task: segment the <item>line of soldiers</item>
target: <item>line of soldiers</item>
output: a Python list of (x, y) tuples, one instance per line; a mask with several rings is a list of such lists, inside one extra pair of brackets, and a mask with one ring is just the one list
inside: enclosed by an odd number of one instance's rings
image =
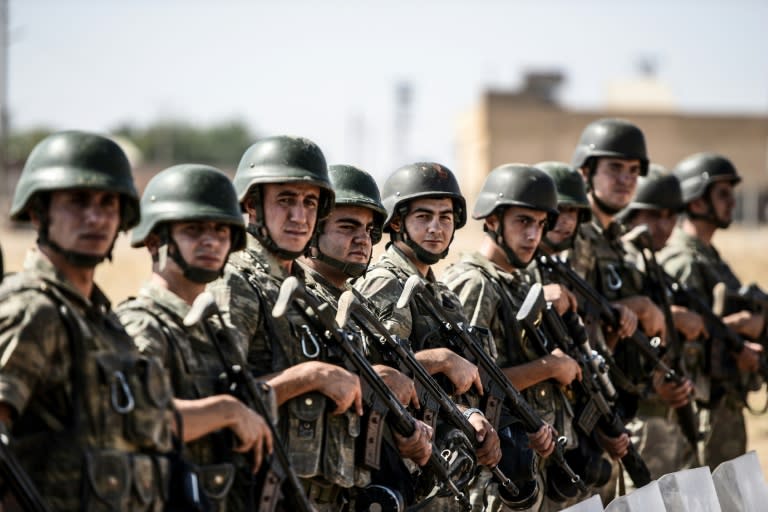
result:
[[(508, 164), (491, 170), (471, 214), (487, 234), (476, 252), (463, 255), (438, 281), (431, 267), (447, 256), (456, 231), (467, 223), (468, 209), (452, 171), (435, 162), (418, 162), (395, 170), (380, 189), (369, 173), (349, 165), (328, 166), (319, 147), (307, 139), (284, 136), (264, 138), (245, 151), (233, 181), (214, 167), (188, 163), (171, 167), (151, 178), (139, 200), (126, 156), (114, 142), (99, 135), (74, 131), (55, 133), (38, 144), (28, 158), (12, 201), (11, 219), (31, 222), (39, 235), (20, 272), (6, 276), (0, 290), (0, 454), (4, 510), (172, 511), (559, 510), (600, 491), (606, 501), (665, 473), (702, 464), (713, 466), (746, 451), (743, 410), (747, 391), (759, 388), (765, 366), (760, 342), (766, 338), (766, 296), (754, 288), (747, 293), (711, 244), (713, 233), (730, 225), (738, 173), (725, 157), (700, 153), (681, 162), (672, 174), (650, 166), (641, 130), (624, 120), (603, 119), (586, 126), (572, 163)], [(96, 267), (111, 255), (118, 232), (132, 229), (132, 246), (147, 248), (153, 272), (136, 296), (114, 308), (93, 280)], [(378, 261), (371, 265), (372, 250), (387, 232), (391, 240)]]

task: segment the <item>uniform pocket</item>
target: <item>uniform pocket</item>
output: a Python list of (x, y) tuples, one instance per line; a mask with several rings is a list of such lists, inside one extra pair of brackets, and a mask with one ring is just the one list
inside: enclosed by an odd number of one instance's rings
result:
[(135, 406), (125, 417), (125, 433), (127, 438), (142, 447), (166, 449), (169, 445), (170, 441), (169, 405), (172, 398), (172, 392), (166, 373), (155, 358), (139, 358), (126, 372), (129, 376), (129, 386), (134, 396)]
[(225, 463), (221, 464), (199, 466), (198, 473), (201, 487), (210, 500), (217, 502), (224, 500), (229, 492), (233, 484), (235, 476), (235, 466), (232, 464)]
[(326, 397), (319, 393), (308, 393), (289, 401), (287, 405), (288, 411), (288, 422), (287, 445), (291, 462), (298, 476), (308, 478), (319, 474), (322, 456), (322, 444), (324, 433), (324, 425), (323, 418), (326, 407)]
[(87, 481), (87, 492), (85, 508), (88, 512), (104, 512), (118, 510), (126, 510), (129, 502), (132, 479), (130, 455), (120, 452), (112, 451), (88, 452), (85, 458), (85, 474)]

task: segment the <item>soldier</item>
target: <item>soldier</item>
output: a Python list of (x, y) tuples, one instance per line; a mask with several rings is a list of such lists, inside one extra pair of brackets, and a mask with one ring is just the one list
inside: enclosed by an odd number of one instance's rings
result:
[(533, 166), (548, 174), (554, 180), (557, 190), (557, 202), (558, 216), (554, 227), (545, 231), (539, 249), (546, 254), (555, 254), (572, 248), (579, 225), (591, 220), (591, 207), (588, 199), (584, 182), (580, 174), (567, 164), (563, 162), (548, 161), (538, 163)]
[[(667, 272), (682, 282), (688, 288), (712, 306), (714, 286), (722, 281), (729, 290), (739, 290), (740, 282), (712, 244), (712, 238), (718, 229), (725, 229), (731, 224), (734, 205), (734, 187), (742, 180), (734, 166), (725, 156), (709, 153), (699, 153), (687, 157), (675, 167), (674, 174), (680, 181), (685, 212), (682, 222), (674, 231), (666, 247), (660, 252), (659, 259)], [(762, 347), (747, 341), (739, 353), (731, 353), (723, 344), (723, 340), (712, 340), (711, 351), (709, 396), (702, 400), (701, 422), (705, 436), (702, 462), (714, 468), (722, 462), (743, 454), (746, 449), (746, 432), (742, 410), (744, 403), (736, 388), (740, 378), (739, 373), (749, 373), (757, 370)], [(724, 322), (747, 339), (757, 339), (765, 333), (766, 323), (764, 316), (746, 311), (739, 311), (723, 317)]]
[[(592, 223), (581, 224), (571, 256), (572, 267), (620, 310), (621, 316), (618, 332), (608, 332), (604, 329), (606, 345), (612, 350), (621, 370), (628, 378), (623, 388), (624, 416), (628, 420), (635, 415), (638, 399), (646, 389), (651, 389), (673, 408), (687, 406), (693, 385), (687, 379), (680, 385), (665, 380), (658, 370), (649, 384), (643, 359), (632, 344), (624, 343), (617, 344), (618, 340), (631, 335), (639, 324), (646, 335), (664, 338), (665, 320), (662, 312), (645, 293), (643, 276), (636, 267), (627, 261), (625, 247), (621, 239), (622, 229), (615, 219), (617, 213), (629, 204), (634, 194), (638, 178), (647, 174), (648, 164), (644, 135), (638, 127), (626, 121), (617, 119), (601, 119), (591, 123), (585, 127), (574, 153), (572, 164), (581, 174), (587, 186), (589, 200), (592, 207)], [(622, 456), (627, 447), (612, 447), (610, 442), (605, 444), (610, 454)], [(613, 498), (612, 483), (608, 484), (602, 497), (606, 502)]]
[[(418, 359), (431, 375), (443, 374), (451, 383), (456, 396), (467, 393), (473, 386), (482, 392), (477, 368), (457, 354), (445, 347), (437, 335), (439, 328), (432, 317), (412, 305), (403, 309), (395, 309), (394, 304), (402, 292), (406, 280), (413, 275), (421, 276), (449, 313), (463, 317), (458, 298), (436, 280), (431, 266), (446, 256), (455, 233), (466, 221), (466, 207), (457, 182), (450, 170), (437, 163), (422, 162), (404, 166), (389, 176), (382, 190), (383, 202), (388, 212), (383, 231), (390, 233), (391, 240), (378, 262), (371, 267), (363, 280), (356, 281), (355, 285), (373, 304), (379, 317), (393, 334), (409, 341)], [(478, 464), (494, 466), (501, 456), (497, 434), (477, 408), (468, 408), (465, 414), (476, 429), (480, 441), (484, 443), (478, 453)], [(547, 454), (555, 448), (549, 426), (544, 426), (530, 439), (540, 451)], [(486, 482), (479, 480), (472, 497), (474, 506), (482, 508), (482, 488)], [(517, 497), (507, 496), (508, 501), (535, 499), (538, 492), (533, 487)], [(509, 438), (502, 438), (502, 442), (509, 453), (509, 458), (518, 453), (518, 446)], [(514, 468), (521, 475), (531, 468)], [(449, 507), (447, 503), (438, 502), (436, 506)], [(512, 478), (511, 472), (505, 467), (504, 472)]]
[(185, 423), (184, 442), (206, 433), (211, 411), (183, 401), (174, 402), (166, 373), (157, 359), (141, 355), (112, 312), (108, 301), (93, 280), (96, 266), (110, 256), (119, 230), (127, 230), (139, 221), (139, 205), (128, 160), (120, 148), (110, 139), (84, 132), (68, 131), (52, 134), (34, 148), (25, 165), (13, 198), (11, 219), (31, 221), (38, 233), (37, 246), (29, 251), (23, 271), (6, 279), (0, 288), (0, 347), (4, 355), (0, 368), (0, 421), (12, 429), (16, 454), (45, 499), (56, 510), (161, 510), (170, 509), (199, 510), (200, 504), (193, 492), (185, 496), (180, 488), (169, 488), (176, 406)]
[[(683, 434), (679, 422), (673, 417), (671, 408), (656, 395), (649, 395), (641, 400), (636, 418), (627, 425), (639, 452), (649, 468), (652, 478), (656, 479), (665, 474), (696, 466), (697, 456), (695, 449)], [(630, 204), (617, 217), (630, 231), (644, 225), (647, 229), (652, 244), (651, 251), (658, 251), (663, 247), (671, 234), (677, 220), (678, 212), (684, 207), (679, 180), (661, 167), (652, 163), (647, 175), (639, 178), (636, 193)], [(692, 341), (707, 335), (703, 319), (697, 314), (682, 306), (672, 304), (669, 312), (676, 331), (682, 334), (686, 341)], [(634, 243), (625, 244), (628, 260), (648, 277), (652, 269), (647, 268), (646, 257)], [(652, 289), (658, 304), (665, 300), (657, 294), (666, 293), (666, 284), (656, 283)], [(673, 347), (680, 355), (683, 351), (683, 347)]]
[[(225, 370), (214, 343), (201, 325), (185, 328), (183, 321), (196, 297), (204, 291), (207, 283), (219, 277), (231, 252), (241, 250), (246, 242), (244, 224), (234, 187), (228, 177), (215, 168), (193, 163), (169, 168), (154, 176), (147, 185), (141, 201), (141, 222), (132, 231), (132, 247), (146, 247), (152, 258), (152, 275), (136, 297), (121, 304), (115, 311), (141, 352), (158, 358), (169, 372), (175, 398), (197, 400), (213, 408), (216, 432), (187, 445), (187, 453), (198, 468), (198, 475), (209, 500), (217, 511), (253, 510), (256, 498), (251, 480), (269, 447), (262, 445), (271, 439), (263, 419), (233, 396), (219, 393), (227, 387), (220, 379)], [(233, 457), (232, 450), (242, 453), (253, 452), (247, 459)], [(237, 347), (223, 346), (224, 351), (237, 351)], [(235, 461), (241, 466), (236, 478)], [(229, 362), (238, 360), (230, 355)]]
[(303, 282), (305, 274), (295, 260), (307, 251), (319, 222), (328, 216), (334, 204), (334, 193), (329, 179), (325, 158), (316, 144), (304, 138), (277, 136), (263, 139), (246, 150), (238, 167), (234, 183), (241, 206), (248, 216), (246, 249), (232, 256), (225, 269), (224, 277), (208, 286), (221, 305), (224, 319), (241, 333), (251, 372), (272, 386), (280, 412), (280, 428), (294, 468), (318, 511), (335, 511), (352, 498), (351, 487), (366, 487), (370, 479), (368, 472), (355, 464), (355, 448), (363, 411), (359, 377), (331, 361), (327, 349), (304, 315), (292, 307), (283, 317), (273, 318), (272, 313), (280, 286), (286, 277), (294, 276)]
[[(329, 177), (335, 193), (335, 205), (329, 217), (321, 222), (307, 257), (299, 260), (304, 269), (307, 287), (336, 308), (340, 294), (352, 287), (347, 280), (357, 278), (364, 274), (370, 262), (373, 246), (380, 241), (386, 211), (381, 201), (379, 190), (373, 177), (364, 171), (351, 165), (329, 166)], [(413, 502), (414, 494), (407, 470), (393, 455), (397, 454), (388, 443), (393, 441), (401, 457), (410, 459), (422, 467), (426, 463), (431, 452), (431, 427), (420, 421), (415, 435), (407, 439), (393, 432), (393, 439), (385, 439), (385, 466), (372, 474), (372, 481), (394, 488), (398, 488), (406, 504)], [(378, 363), (374, 368), (405, 405), (413, 402), (418, 408), (418, 398), (413, 381), (394, 368)]]
[[(556, 224), (558, 197), (554, 181), (540, 169), (522, 164), (505, 164), (491, 171), (484, 184), (474, 208), (473, 218), (484, 221), (483, 229), (486, 234), (477, 252), (464, 254), (460, 261), (447, 269), (443, 279), (447, 286), (458, 295), (470, 324), (478, 328), (489, 330), (495, 344), (492, 351), (499, 365), (512, 383), (521, 391), (539, 415), (569, 439), (569, 449), (574, 448), (576, 439), (572, 424), (573, 410), (560, 388), (581, 377), (581, 370), (577, 362), (559, 349), (543, 354), (542, 349), (520, 341), (519, 330), (515, 328), (515, 316), (526, 295), (531, 283), (530, 275), (524, 271), (533, 258), (546, 227)], [(561, 303), (565, 310), (575, 308), (575, 296), (555, 283), (549, 286), (556, 296), (554, 303)], [(535, 505), (534, 510), (551, 510), (561, 507), (547, 496), (541, 505)], [(559, 495), (556, 484), (546, 485), (547, 494), (561, 502), (566, 500), (567, 495)], [(541, 464), (539, 479), (545, 481), (546, 465)]]

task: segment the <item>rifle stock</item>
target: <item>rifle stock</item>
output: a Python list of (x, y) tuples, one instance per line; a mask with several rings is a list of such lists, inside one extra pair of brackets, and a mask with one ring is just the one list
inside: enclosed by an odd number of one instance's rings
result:
[(9, 449), (10, 437), (4, 423), (0, 422), (0, 482), (8, 488), (22, 510), (32, 512), (51, 512), (51, 509), (43, 499), (27, 473), (20, 464), (14, 453)]

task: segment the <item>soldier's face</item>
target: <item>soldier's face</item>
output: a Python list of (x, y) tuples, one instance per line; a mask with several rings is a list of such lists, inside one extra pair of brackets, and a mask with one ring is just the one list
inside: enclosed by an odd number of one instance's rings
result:
[(709, 187), (709, 197), (716, 219), (724, 226), (729, 225), (733, 219), (733, 212), (735, 205), (734, 185), (729, 182), (716, 182)]
[[(547, 220), (547, 212), (520, 207), (512, 206), (505, 209), (503, 216), (503, 237), (506, 244), (524, 264), (529, 263), (533, 257), (543, 235)], [(490, 221), (498, 222), (497, 218)], [(493, 229), (497, 227), (492, 225)]]
[(577, 228), (580, 209), (572, 206), (562, 206), (558, 208), (559, 214), (555, 227), (547, 232), (545, 236), (549, 242), (555, 245), (559, 244), (569, 239), (574, 236)]
[[(170, 228), (171, 236), (183, 258), (189, 266), (217, 271), (221, 269), (225, 263), (231, 246), (231, 229), (229, 225), (223, 223), (199, 221), (201, 222), (183, 222), (173, 223)], [(175, 265), (173, 261), (169, 259), (168, 266)]]
[(57, 190), (51, 193), (48, 214), (49, 219), (48, 238), (65, 250), (96, 256), (103, 256), (109, 251), (118, 232), (120, 221), (120, 197), (118, 193), (88, 189)]
[(337, 206), (324, 223), (324, 232), (318, 236), (318, 247), (323, 254), (344, 262), (366, 264), (370, 259), (372, 248), (371, 232), (374, 226), (374, 219), (373, 212), (367, 208), (352, 206)]
[(648, 228), (652, 241), (654, 251), (658, 251), (662, 249), (671, 235), (676, 224), (678, 215), (675, 211), (668, 209), (663, 209), (659, 210), (640, 210), (636, 212), (632, 221), (632, 227), (645, 224)]
[(320, 197), (320, 188), (316, 186), (307, 184), (264, 184), (263, 189), (263, 209), (266, 225), (271, 237), (280, 248), (290, 251), (301, 251), (311, 239), (316, 222)]
[(635, 192), (637, 181), (641, 171), (641, 163), (637, 159), (629, 160), (614, 158), (598, 158), (595, 172), (592, 179), (593, 194), (610, 207), (618, 209), (626, 207), (630, 202)]
[(404, 221), (408, 234), (414, 242), (430, 253), (439, 254), (447, 250), (451, 242), (454, 231), (454, 220), (453, 201), (449, 198), (426, 198), (413, 200), (409, 206), (409, 210), (405, 217)]

